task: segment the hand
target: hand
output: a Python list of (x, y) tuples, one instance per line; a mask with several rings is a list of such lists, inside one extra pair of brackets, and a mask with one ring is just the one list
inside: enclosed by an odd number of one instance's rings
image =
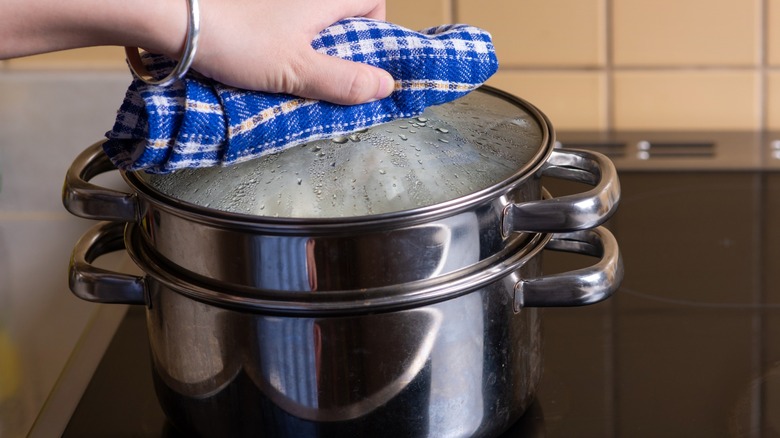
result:
[[(385, 18), (385, 0), (201, 0), (201, 36), (193, 67), (202, 74), (225, 84), (252, 90), (285, 93), (343, 104), (357, 104), (385, 97), (393, 91), (393, 79), (387, 72), (367, 65), (345, 61), (317, 53), (309, 45), (321, 30), (341, 19), (349, 17)], [(0, 59), (94, 45), (111, 45), (140, 47), (175, 58), (181, 54), (187, 26), (186, 0), (135, 0), (131, 2), (96, 0), (0, 0)]]
[(356, 104), (386, 97), (392, 92), (394, 81), (388, 73), (375, 67), (343, 60), (315, 52), (311, 47), (311, 42), (322, 29), (343, 18), (352, 17), (385, 18), (385, 2), (381, 0), (201, 0), (201, 37), (193, 68), (202, 74), (223, 83), (241, 88), (284, 93), (342, 104)]

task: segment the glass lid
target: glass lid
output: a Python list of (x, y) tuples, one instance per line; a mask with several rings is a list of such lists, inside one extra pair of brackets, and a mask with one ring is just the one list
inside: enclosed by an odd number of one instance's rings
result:
[(136, 173), (146, 184), (166, 195), (201, 207), (256, 216), (296, 218), (334, 218), (371, 215), (409, 210), (450, 201), (498, 184), (521, 171), (527, 164), (534, 164), (545, 152), (549, 142), (547, 127), (541, 115), (528, 104), (489, 89), (480, 89), (450, 103), (428, 108), (421, 116), (398, 120), (345, 136), (313, 142), (232, 166), (182, 170), (163, 175)]

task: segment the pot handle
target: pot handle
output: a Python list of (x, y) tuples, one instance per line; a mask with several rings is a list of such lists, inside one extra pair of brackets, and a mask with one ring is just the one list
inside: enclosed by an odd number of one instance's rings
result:
[(594, 188), (583, 193), (542, 200), (507, 205), (504, 210), (502, 232), (506, 236), (514, 232), (537, 232), (545, 233), (564, 232), (591, 229), (604, 223), (616, 210), (620, 196), (620, 186), (615, 166), (609, 158), (598, 152), (569, 149), (555, 149), (541, 170), (541, 174), (592, 185)]
[(77, 243), (71, 256), (69, 270), (69, 286), (74, 295), (86, 301), (111, 304), (147, 304), (145, 278), (127, 274), (119, 273), (96, 267), (91, 263), (99, 256), (125, 248), (124, 237), (124, 230), (125, 224), (114, 222), (101, 222), (88, 229)]
[(554, 307), (581, 306), (597, 303), (611, 296), (618, 288), (623, 278), (623, 263), (617, 243), (612, 233), (602, 226), (590, 230), (555, 234), (545, 247), (547, 249), (600, 257), (600, 261), (593, 266), (565, 273), (556, 274), (539, 278), (518, 281), (514, 288), (514, 307), (517, 312), (523, 307)]
[(138, 205), (136, 193), (127, 193), (102, 187), (87, 182), (98, 175), (116, 169), (102, 148), (105, 139), (93, 144), (78, 155), (67, 172), (63, 188), (62, 198), (64, 207), (71, 213), (77, 216), (89, 219), (129, 222), (137, 221), (138, 215)]

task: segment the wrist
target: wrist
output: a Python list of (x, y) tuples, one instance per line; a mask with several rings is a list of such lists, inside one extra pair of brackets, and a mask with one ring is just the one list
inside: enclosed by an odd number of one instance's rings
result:
[(186, 74), (193, 62), (197, 48), (200, 30), (200, 23), (199, 0), (186, 0), (187, 6), (187, 28), (185, 41), (178, 62), (165, 78), (155, 78), (147, 71), (139, 55), (137, 47), (125, 47), (127, 58), (131, 69), (136, 77), (151, 85), (167, 86), (183, 78)]
[[(188, 5), (186, 0), (153, 0), (139, 3), (143, 6), (131, 7), (132, 11), (127, 11), (133, 17), (129, 20), (132, 26), (130, 40), (119, 44), (126, 46), (138, 47), (153, 53), (161, 54), (178, 60), (182, 53), (188, 29)], [(135, 2), (125, 2), (130, 5)]]

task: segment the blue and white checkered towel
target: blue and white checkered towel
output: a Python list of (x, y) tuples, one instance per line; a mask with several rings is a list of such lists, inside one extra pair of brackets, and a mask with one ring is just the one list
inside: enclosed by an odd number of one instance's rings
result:
[[(416, 32), (385, 22), (360, 18), (341, 20), (320, 33), (311, 45), (319, 52), (376, 66), (389, 72), (396, 80), (395, 91), (385, 99), (353, 106), (344, 106), (282, 94), (252, 92), (226, 86), (193, 73), (170, 87), (151, 86), (137, 79), (130, 85), (112, 131), (108, 132), (104, 149), (115, 165), (121, 169), (165, 173), (184, 168), (234, 164), (307, 142), (345, 134), (399, 118), (416, 116), (429, 106), (451, 101), (477, 88), (497, 70), (498, 64), (489, 33), (467, 25), (448, 25)], [(161, 56), (145, 54), (144, 61), (151, 74), (163, 76), (174, 66), (174, 61)]]

